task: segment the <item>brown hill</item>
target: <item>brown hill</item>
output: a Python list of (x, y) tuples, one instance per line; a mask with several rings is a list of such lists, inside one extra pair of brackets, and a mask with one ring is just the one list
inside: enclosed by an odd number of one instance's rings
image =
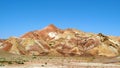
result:
[(50, 25), (41, 30), (32, 31), (27, 33), (20, 37), (23, 38), (30, 38), (37, 39), (42, 38), (43, 40), (47, 40), (49, 38), (53, 38), (51, 37), (50, 37), (52, 33), (55, 34), (56, 34), (61, 31), (61, 30), (56, 27), (52, 24), (50, 24)]
[(74, 29), (68, 29), (62, 30), (58, 28), (51, 24), (45, 28), (41, 30), (32, 31), (27, 33), (23, 35), (19, 38), (13, 37), (8, 38), (7, 40), (1, 41), (0, 42), (0, 49), (8, 52), (13, 54), (32, 55), (45, 55), (62, 56), (83, 56), (81, 55), (101, 56), (112, 57), (119, 56), (120, 52), (120, 44), (117, 38), (117, 41), (114, 36), (106, 36), (100, 33), (98, 34), (88, 33), (84, 32)]

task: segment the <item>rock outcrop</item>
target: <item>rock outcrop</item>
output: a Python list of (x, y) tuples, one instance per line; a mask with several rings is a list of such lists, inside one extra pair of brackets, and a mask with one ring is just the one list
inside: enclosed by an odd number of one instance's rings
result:
[(99, 56), (114, 57), (119, 56), (120, 52), (120, 43), (118, 39), (117, 40), (112, 37), (106, 36), (101, 33), (97, 34), (83, 32), (75, 29), (67, 29), (63, 30), (59, 29), (53, 25), (50, 25), (45, 28), (41, 30), (32, 31), (25, 34), (18, 38), (14, 37), (11, 37), (6, 40), (2, 41), (1, 39), (0, 44), (0, 49), (8, 52), (13, 54), (26, 55), (38, 55), (42, 56), (45, 55), (62, 56), (80, 56), (84, 55)]
[(61, 32), (63, 31), (59, 29), (52, 24), (48, 26), (41, 30), (32, 31), (27, 33), (20, 37), (23, 38), (28, 38), (39, 39), (37, 40), (41, 39), (45, 41), (49, 39), (54, 38), (57, 33)]

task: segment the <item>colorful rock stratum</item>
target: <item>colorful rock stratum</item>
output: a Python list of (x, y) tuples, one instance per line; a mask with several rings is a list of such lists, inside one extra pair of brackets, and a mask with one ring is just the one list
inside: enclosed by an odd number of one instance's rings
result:
[(103, 35), (102, 33), (97, 34), (84, 32), (74, 29), (67, 29), (63, 30), (58, 28), (51, 24), (45, 28), (41, 30), (37, 30), (29, 32), (25, 34), (20, 37), (11, 37), (7, 39), (3, 40), (2, 38), (0, 41), (0, 49), (8, 52), (13, 54), (24, 55), (34, 55), (43, 56), (47, 55), (52, 56), (84, 56), (82, 55), (91, 56), (100, 56), (111, 57), (115, 57), (120, 55), (120, 41), (118, 37), (110, 36)]

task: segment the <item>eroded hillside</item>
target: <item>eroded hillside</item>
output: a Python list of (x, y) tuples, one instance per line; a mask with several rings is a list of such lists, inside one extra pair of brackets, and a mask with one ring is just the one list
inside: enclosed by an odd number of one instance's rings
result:
[(0, 40), (0, 49), (8, 52), (13, 54), (24, 55), (36, 55), (41, 56), (45, 55), (54, 56), (84, 56), (82, 55), (91, 56), (99, 56), (114, 57), (119, 56), (120, 52), (120, 44), (119, 39), (113, 36), (106, 36), (101, 33), (97, 34), (84, 32), (74, 29), (67, 29), (63, 30), (58, 28), (51, 24), (51, 25), (48, 26), (41, 30), (37, 30), (29, 32), (28, 32), (20, 37), (11, 37), (5, 40)]

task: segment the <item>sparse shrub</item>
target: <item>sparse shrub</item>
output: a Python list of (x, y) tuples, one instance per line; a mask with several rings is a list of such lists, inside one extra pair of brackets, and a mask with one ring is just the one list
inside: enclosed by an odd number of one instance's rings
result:
[(0, 66), (6, 66), (2, 63), (0, 63)]
[(27, 62), (29, 61), (24, 59), (24, 60), (22, 61)]
[(47, 65), (47, 62), (45, 62), (45, 65)]
[(44, 67), (44, 65), (40, 65), (43, 67)]
[(5, 62), (7, 60), (4, 58), (0, 58), (0, 62)]
[(24, 62), (22, 61), (16, 61), (17, 64), (24, 64)]
[(32, 59), (36, 59), (37, 58), (33, 53), (32, 58)]
[(53, 59), (51, 57), (48, 59)]
[(8, 64), (13, 64), (12, 61), (8, 61)]
[(32, 59), (36, 59), (37, 57), (33, 55), (32, 58)]

